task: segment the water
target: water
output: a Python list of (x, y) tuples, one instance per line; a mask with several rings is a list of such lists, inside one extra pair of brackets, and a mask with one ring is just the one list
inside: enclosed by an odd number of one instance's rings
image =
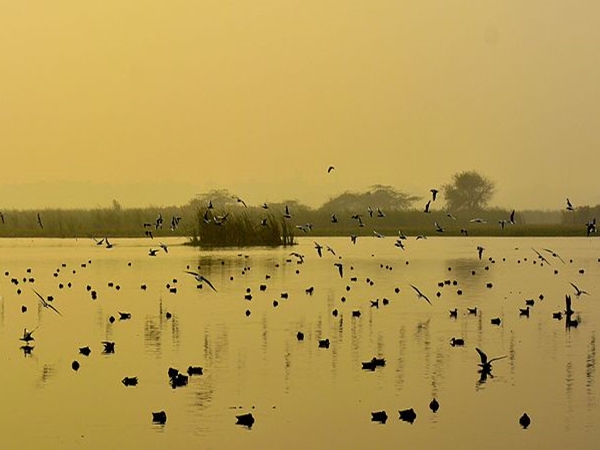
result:
[[(392, 239), (360, 238), (355, 246), (346, 238), (304, 238), (295, 248), (198, 251), (171, 239), (168, 253), (148, 257), (151, 240), (116, 240), (113, 250), (96, 246), (92, 240), (0, 240), (0, 362), (2, 448), (123, 448), (374, 448), (435, 446), (439, 448), (596, 448), (600, 440), (599, 386), (596, 379), (596, 332), (600, 314), (600, 241), (593, 239), (432, 238), (406, 241), (406, 251), (395, 248)], [(167, 373), (169, 366), (184, 371), (191, 365), (203, 367), (203, 375), (190, 377), (188, 386), (172, 388)], [(552, 320), (552, 312), (565, 310), (565, 294), (571, 294), (579, 327), (567, 329), (564, 321)], [(492, 376), (481, 381), (477, 346), (491, 357), (507, 355), (493, 364)], [(198, 267), (219, 292), (198, 285), (184, 270)], [(62, 316), (42, 306), (32, 288), (53, 299)], [(387, 364), (372, 371), (362, 370), (361, 363), (375, 356), (385, 358)], [(257, 421), (251, 429), (236, 425), (236, 415), (251, 412)], [(413, 425), (398, 419), (398, 411), (412, 407), (418, 415)], [(34, 330), (31, 354), (22, 350), (23, 329)], [(316, 255), (313, 240), (330, 245), (337, 254)], [(163, 410), (168, 414), (165, 425), (153, 424), (151, 412)], [(371, 421), (371, 412), (385, 410), (389, 420), (382, 425)], [(535, 301), (528, 318), (518, 315), (527, 298)], [(126, 376), (138, 376), (139, 385), (127, 388), (120, 382)], [(533, 419), (526, 431), (517, 422), (524, 411)], [(102, 354), (104, 340), (115, 341), (115, 354)], [(432, 305), (417, 297), (410, 284), (417, 286), (431, 299)], [(427, 406), (434, 396), (442, 406), (435, 415)], [(571, 282), (590, 293), (575, 299)], [(464, 338), (465, 347), (451, 347), (450, 338)], [(77, 351), (87, 344), (93, 351), (87, 358)], [(341, 279), (334, 262), (343, 262), (345, 276)], [(541, 252), (550, 262), (542, 264), (531, 247)], [(330, 339), (330, 348), (319, 348), (318, 339)], [(299, 265), (291, 250), (304, 255), (304, 263)], [(119, 311), (131, 313), (131, 320), (119, 320)], [(482, 261), (477, 258), (477, 244), (485, 247)], [(97, 291), (98, 299), (92, 301), (87, 285)], [(553, 249), (565, 262), (551, 256), (544, 248)], [(489, 323), (494, 316), (502, 319), (500, 327)], [(459, 317), (452, 319), (448, 311), (457, 307)], [(81, 364), (77, 372), (70, 367), (75, 359)], [(304, 342), (295, 338), (298, 331), (305, 333)], [(477, 315), (467, 314), (467, 308), (478, 308)], [(249, 288), (252, 300), (243, 299)], [(314, 286), (313, 296), (304, 291)]]

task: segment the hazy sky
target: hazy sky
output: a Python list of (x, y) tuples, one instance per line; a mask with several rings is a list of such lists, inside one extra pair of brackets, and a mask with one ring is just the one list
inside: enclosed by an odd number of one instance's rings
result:
[[(345, 190), (362, 190), (375, 183), (391, 185), (410, 194), (426, 196), (430, 188), (448, 183), (454, 172), (475, 169), (497, 183), (495, 206), (562, 209), (567, 195), (575, 205), (600, 203), (597, 181), (600, 141), (600, 59), (598, 55), (600, 2), (593, 0), (487, 0), (479, 2), (468, 0), (317, 0), (125, 0), (0, 0), (0, 208), (19, 207), (109, 205), (114, 197), (124, 205), (181, 204), (212, 188), (227, 187), (250, 203), (294, 199), (317, 206)], [(330, 164), (337, 168), (331, 175), (325, 172)]]

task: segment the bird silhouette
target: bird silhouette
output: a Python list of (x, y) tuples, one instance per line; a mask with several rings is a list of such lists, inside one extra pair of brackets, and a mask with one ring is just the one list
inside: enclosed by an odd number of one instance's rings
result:
[(431, 306), (432, 304), (428, 297), (424, 294), (415, 286), (411, 284), (410, 286), (416, 291), (417, 295), (418, 298), (422, 298), (427, 301)]
[(184, 272), (193, 276), (194, 276), (198, 283), (202, 283), (204, 282), (210, 286), (216, 293), (217, 291), (213, 284), (207, 278), (200, 274), (196, 272), (190, 271), (184, 271)]
[(480, 357), (480, 363), (478, 364), (481, 372), (485, 372), (488, 374), (491, 372), (492, 368), (492, 362), (502, 359), (506, 358), (508, 356), (506, 355), (489, 359), (488, 358), (486, 354), (480, 349), (476, 347), (476, 350)]
[(38, 292), (34, 289), (32, 289), (34, 292), (38, 297), (40, 301), (40, 302), (44, 308), (48, 308), (56, 312), (57, 314), (62, 316), (62, 314), (51, 304)]

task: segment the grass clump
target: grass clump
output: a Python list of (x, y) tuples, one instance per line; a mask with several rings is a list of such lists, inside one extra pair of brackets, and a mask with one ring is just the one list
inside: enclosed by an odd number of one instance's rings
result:
[(228, 213), (221, 216), (214, 215), (210, 218), (199, 210), (197, 216), (197, 227), (194, 234), (190, 240), (190, 245), (205, 247), (234, 247), (265, 246), (269, 247), (294, 245), (294, 238), (291, 226), (285, 218), (276, 219), (273, 214), (261, 219), (245, 212)]

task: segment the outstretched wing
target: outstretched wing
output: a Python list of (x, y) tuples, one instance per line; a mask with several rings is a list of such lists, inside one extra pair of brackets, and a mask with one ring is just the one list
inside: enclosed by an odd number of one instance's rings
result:
[(488, 363), (487, 359), (487, 355), (481, 350), (482, 349), (476, 348), (476, 352), (477, 351), (479, 355), (481, 360), (481, 364), (486, 364)]

